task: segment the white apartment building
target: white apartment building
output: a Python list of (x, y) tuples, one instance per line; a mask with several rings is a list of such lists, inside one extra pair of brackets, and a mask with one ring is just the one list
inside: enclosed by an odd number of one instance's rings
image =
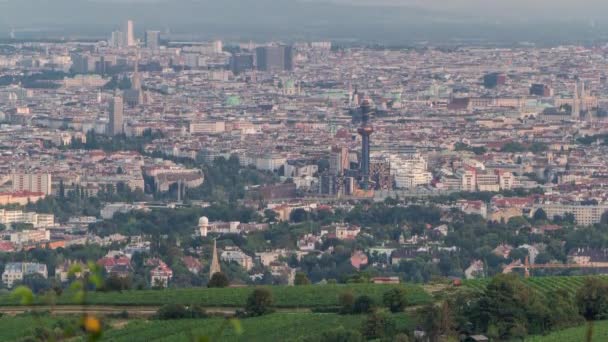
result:
[(249, 271), (253, 266), (253, 259), (240, 250), (235, 248), (236, 249), (228, 249), (222, 252), (220, 258), (223, 261), (228, 263), (233, 262), (238, 264), (246, 270)]
[(273, 153), (260, 155), (252, 155), (243, 153), (239, 155), (239, 161), (242, 166), (253, 166), (259, 170), (269, 171), (273, 171), (277, 170), (287, 162), (286, 158), (278, 154)]
[(415, 154), (410, 156), (404, 157), (393, 155), (390, 156), (390, 163), (391, 165), (390, 170), (395, 180), (396, 186), (397, 188), (410, 189), (423, 185), (428, 185), (432, 180), (432, 174), (427, 169), (427, 162), (423, 157), (418, 154)]
[(14, 243), (18, 245), (26, 244), (31, 243), (38, 243), (43, 242), (50, 241), (50, 230), (42, 229), (35, 230), (26, 230), (14, 232), (10, 234), (10, 242)]
[(8, 288), (12, 287), (15, 282), (23, 280), (24, 276), (30, 275), (38, 273), (45, 278), (48, 278), (47, 266), (43, 264), (33, 263), (23, 263), (20, 262), (16, 263), (7, 263), (4, 271), (2, 275), (2, 281)]
[(13, 173), (12, 176), (12, 192), (22, 192), (26, 191), (36, 193), (42, 193), (46, 195), (51, 195), (52, 193), (51, 189), (52, 183), (52, 179), (51, 174), (45, 173), (30, 174), (26, 173)]
[(539, 209), (543, 209), (550, 220), (557, 215), (562, 216), (568, 213), (572, 213), (574, 215), (576, 223), (580, 225), (592, 225), (600, 222), (603, 214), (608, 211), (608, 204), (593, 205), (563, 204), (556, 203), (552, 204), (543, 204), (536, 206), (531, 213), (532, 215)]
[(212, 121), (208, 122), (191, 122), (189, 125), (189, 132), (192, 134), (213, 134), (222, 133), (226, 131), (226, 126), (224, 121)]
[(35, 228), (44, 227), (49, 227), (54, 225), (55, 223), (53, 214), (42, 214), (31, 212), (24, 212), (20, 210), (12, 210), (0, 209), (0, 224), (9, 225), (15, 223), (28, 223), (32, 224)]

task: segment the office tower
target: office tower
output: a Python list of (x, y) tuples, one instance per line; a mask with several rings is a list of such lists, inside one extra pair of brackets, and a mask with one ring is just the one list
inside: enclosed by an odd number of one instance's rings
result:
[(333, 147), (330, 154), (329, 163), (329, 173), (334, 176), (340, 175), (344, 173), (344, 170), (350, 169), (350, 164), (349, 153), (348, 148), (344, 147)]
[(223, 43), (221, 40), (217, 40), (213, 42), (213, 47), (214, 53), (215, 53), (219, 54), (223, 52)]
[(160, 31), (155, 31), (148, 30), (146, 33), (145, 37), (146, 47), (151, 50), (158, 50), (160, 47)]
[(236, 53), (231, 56), (230, 63), (230, 67), (234, 74), (239, 74), (245, 71), (252, 70), (254, 67), (254, 55), (249, 53)]
[(45, 173), (12, 173), (12, 192), (24, 192), (43, 193), (46, 195), (52, 195), (52, 179), (51, 174)]
[(374, 131), (373, 127), (369, 122), (370, 115), (372, 110), (371, 105), (371, 101), (368, 99), (364, 99), (360, 107), (362, 116), (362, 121), (361, 125), (358, 130), (358, 134), (362, 136), (362, 146), (360, 167), (360, 171), (362, 182), (361, 182), (363, 190), (369, 190), (370, 172), (370, 136)]
[(111, 37), (110, 42), (110, 46), (114, 48), (121, 48), (125, 46), (125, 34), (121, 31), (113, 31)]
[(484, 87), (489, 89), (494, 88), (498, 86), (504, 85), (506, 82), (506, 75), (503, 73), (493, 72), (495, 73), (486, 74), (484, 77)]
[(78, 74), (84, 74), (88, 73), (89, 69), (89, 58), (87, 55), (77, 54), (72, 54), (71, 57), (72, 64), (71, 69), (72, 72)]
[(285, 46), (284, 49), (284, 66), (285, 70), (290, 71), (294, 70), (293, 69), (293, 47), (291, 46)]
[(118, 135), (124, 133), (123, 126), (123, 122), (124, 106), (122, 97), (118, 96), (114, 96), (110, 106), (109, 124), (109, 128), (108, 133), (111, 135)]
[(289, 46), (266, 46), (256, 48), (256, 61), (258, 70), (265, 71), (289, 71), (293, 69), (293, 48)]
[(129, 47), (135, 46), (136, 44), (134, 32), (134, 24), (132, 20), (128, 20), (126, 24), (125, 35), (126, 33), (126, 45)]

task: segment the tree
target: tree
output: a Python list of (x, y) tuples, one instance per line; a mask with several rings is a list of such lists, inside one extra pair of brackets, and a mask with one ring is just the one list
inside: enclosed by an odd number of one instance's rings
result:
[(251, 316), (260, 316), (274, 312), (271, 307), (273, 303), (272, 293), (268, 289), (264, 288), (256, 288), (250, 295), (247, 300), (245, 308), (246, 312)]
[(295, 276), (294, 285), (298, 286), (301, 285), (310, 285), (310, 281), (306, 275), (306, 274), (302, 272), (298, 272)]
[(436, 342), (441, 332), (441, 323), (440, 310), (434, 304), (430, 304), (419, 310), (418, 314), (419, 318), (419, 322), (423, 330), (425, 331), (431, 342)]
[(354, 312), (354, 308), (355, 298), (352, 292), (348, 291), (340, 294), (338, 301), (340, 306), (340, 310), (339, 313), (342, 314), (351, 314)]
[(394, 313), (398, 312), (402, 312), (405, 308), (407, 304), (406, 294), (404, 289), (400, 288), (393, 288), (383, 294), (383, 300), (384, 304), (390, 311)]
[(394, 334), (395, 327), (395, 323), (387, 313), (383, 311), (376, 311), (378, 312), (371, 313), (364, 322), (362, 328), (362, 333), (368, 340), (379, 339), (383, 339), (390, 336)]
[(224, 273), (219, 272), (215, 272), (212, 276), (207, 285), (210, 288), (224, 288), (229, 286), (229, 281), (227, 277)]
[(371, 313), (373, 310), (374, 306), (374, 302), (372, 298), (366, 295), (362, 295), (358, 297), (357, 298), (354, 303), (354, 313), (360, 314), (363, 313)]
[(120, 277), (116, 275), (112, 275), (106, 279), (102, 288), (106, 291), (120, 291), (129, 290), (132, 285), (132, 281), (130, 277)]
[(290, 220), (296, 223), (304, 222), (304, 221), (308, 220), (309, 214), (306, 210), (301, 208), (296, 208), (298, 209), (293, 210), (290, 215)]
[(597, 278), (587, 278), (585, 281), (583, 286), (577, 291), (576, 300), (580, 314), (587, 320), (594, 320), (605, 319), (608, 315), (608, 282)]
[(275, 211), (270, 209), (266, 209), (264, 212), (264, 217), (267, 223), (268, 222), (275, 222), (277, 219), (278, 215)]
[(26, 275), (21, 281), (17, 282), (15, 286), (23, 285), (29, 288), (34, 293), (41, 293), (46, 291), (52, 288), (52, 284), (51, 281), (45, 278), (41, 274), (35, 273), (34, 274)]
[(536, 210), (533, 216), (533, 219), (536, 221), (543, 221), (547, 220), (547, 215), (545, 211), (541, 208), (540, 208)]

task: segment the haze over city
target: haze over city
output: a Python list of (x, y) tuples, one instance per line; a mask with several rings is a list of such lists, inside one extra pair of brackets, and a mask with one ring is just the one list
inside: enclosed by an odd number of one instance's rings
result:
[(539, 0), (535, 1), (505, 1), (455, 0), (451, 1), (389, 0), (372, 1), (364, 0), (225, 0), (221, 1), (211, 0), (57, 0), (53, 1), (33, 0), (5, 0), (0, 2), (0, 37), (12, 28), (25, 37), (71, 37), (96, 36), (129, 18), (136, 20), (141, 28), (153, 25), (176, 33), (199, 37), (224, 36), (258, 39), (270, 36), (278, 39), (289, 40), (305, 37), (313, 38), (330, 37), (337, 39), (390, 42), (395, 45), (429, 40), (435, 42), (473, 41), (478, 40), (509, 43), (523, 41), (542, 43), (562, 41), (592, 41), (606, 35), (608, 28), (601, 15), (608, 10), (608, 5), (602, 0), (564, 1)]

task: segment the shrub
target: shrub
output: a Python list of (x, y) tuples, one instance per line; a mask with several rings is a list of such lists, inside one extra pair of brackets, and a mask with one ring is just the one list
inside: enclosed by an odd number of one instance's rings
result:
[(382, 311), (371, 313), (364, 322), (361, 330), (363, 335), (368, 339), (383, 339), (387, 337), (392, 336), (395, 332), (395, 324), (389, 315)]
[(249, 316), (260, 316), (271, 313), (273, 312), (272, 308), (273, 300), (271, 292), (267, 289), (263, 288), (259, 288), (254, 290), (248, 298), (245, 309)]
[(584, 285), (576, 292), (576, 301), (581, 315), (585, 317), (585, 319), (590, 320), (605, 319), (608, 315), (608, 282), (595, 278), (586, 278)]
[(207, 285), (210, 288), (224, 288), (229, 286), (229, 281), (225, 274), (224, 274), (220, 272), (215, 272), (212, 276)]
[(299, 285), (308, 285), (310, 284), (310, 280), (308, 278), (305, 273), (299, 272), (295, 275), (294, 285), (298, 286)]
[(407, 305), (406, 294), (404, 290), (400, 288), (393, 288), (383, 294), (383, 300), (384, 304), (390, 311), (394, 313), (401, 312), (405, 309), (406, 305)]
[(202, 306), (198, 305), (193, 305), (189, 307), (179, 304), (166, 304), (161, 307), (157, 312), (155, 318), (162, 320), (180, 319), (193, 318), (205, 318), (208, 316)]
[(340, 306), (340, 310), (339, 313), (342, 314), (351, 314), (354, 312), (354, 308), (355, 298), (352, 292), (348, 291), (349, 292), (344, 292), (339, 296), (338, 301)]
[(167, 304), (158, 309), (156, 314), (156, 318), (162, 320), (181, 319), (187, 317), (187, 310), (184, 305), (178, 304)]
[(355, 300), (353, 312), (358, 314), (365, 313), (371, 313), (373, 310), (374, 306), (374, 302), (372, 298), (366, 295), (361, 295), (363, 296), (360, 296)]

